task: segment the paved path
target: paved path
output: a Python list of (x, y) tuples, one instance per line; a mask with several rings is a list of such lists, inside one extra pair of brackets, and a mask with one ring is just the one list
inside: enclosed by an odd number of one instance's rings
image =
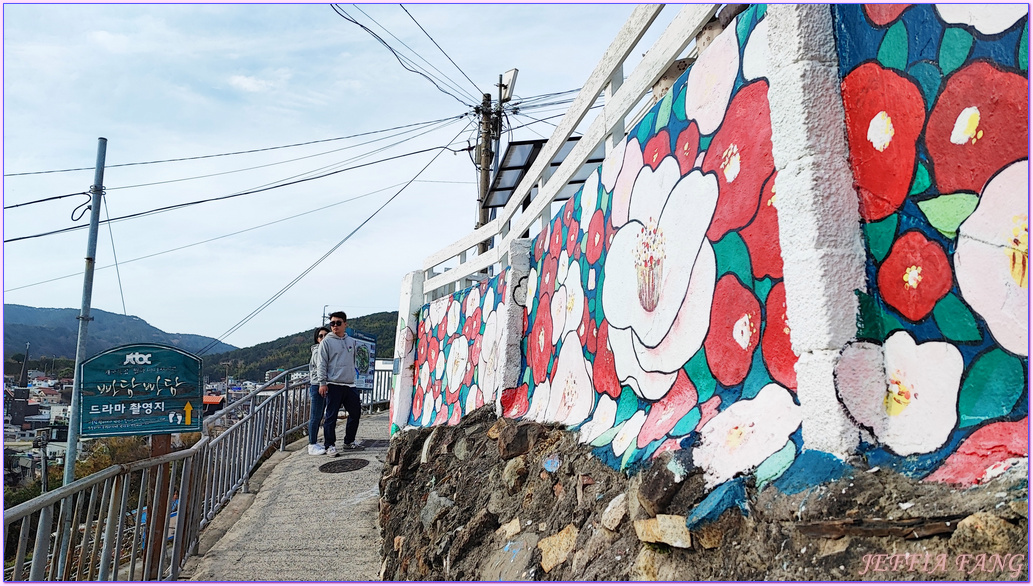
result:
[[(361, 417), (358, 438), (368, 444), (363, 450), (343, 451), (338, 458), (307, 455), (307, 437), (289, 445), (286, 451), (275, 453), (252, 478), (249, 494), (236, 494), (201, 536), (198, 555), (190, 558), (180, 578), (186, 581), (366, 581), (379, 579), (381, 542), (377, 525), (378, 509), (378, 483), (386, 454), (390, 420), (386, 412)], [(343, 467), (346, 459), (369, 463), (355, 471), (331, 473), (318, 470), (322, 466)], [(340, 420), (337, 433), (339, 447), (344, 434), (344, 420)]]

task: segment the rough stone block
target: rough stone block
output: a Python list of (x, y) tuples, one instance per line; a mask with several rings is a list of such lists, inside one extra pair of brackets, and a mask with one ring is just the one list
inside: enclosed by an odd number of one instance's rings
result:
[(671, 459), (669, 452), (653, 460), (651, 467), (642, 474), (642, 480), (638, 487), (637, 495), (639, 502), (647, 513), (652, 516), (665, 512), (668, 506), (680, 487), (680, 483), (671, 470), (666, 466)]
[(528, 473), (525, 456), (521, 455), (512, 459), (507, 462), (502, 475), (503, 482), (511, 494), (514, 493), (520, 489)]
[(628, 513), (627, 498), (627, 494), (623, 493), (618, 495), (613, 499), (610, 502), (604, 510), (601, 517), (601, 524), (607, 529), (612, 531), (617, 527)]
[(543, 570), (547, 573), (566, 560), (569, 555), (573, 550), (578, 534), (578, 529), (572, 524), (568, 524), (563, 530), (558, 533), (539, 541), (538, 546), (542, 553), (542, 559), (541, 563)]
[(691, 535), (686, 525), (686, 517), (678, 515), (667, 515), (661, 514), (654, 518), (638, 520), (634, 522), (636, 533), (640, 541), (654, 543), (663, 543), (680, 548), (687, 548), (691, 546)]

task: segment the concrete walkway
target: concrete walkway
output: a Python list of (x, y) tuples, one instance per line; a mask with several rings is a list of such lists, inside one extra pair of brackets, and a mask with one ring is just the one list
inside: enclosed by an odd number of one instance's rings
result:
[[(368, 581), (379, 579), (381, 541), (377, 525), (378, 509), (378, 483), (386, 455), (389, 436), (389, 417), (387, 412), (362, 416), (357, 439), (368, 444), (361, 450), (342, 450), (339, 457), (311, 456), (307, 454), (307, 436), (267, 460), (251, 479), (249, 494), (236, 494), (201, 535), (198, 555), (190, 557), (180, 579), (198, 581)], [(320, 471), (320, 467), (340, 468), (364, 463), (364, 468), (345, 472)], [(338, 448), (343, 442), (345, 420), (340, 420), (337, 430)]]

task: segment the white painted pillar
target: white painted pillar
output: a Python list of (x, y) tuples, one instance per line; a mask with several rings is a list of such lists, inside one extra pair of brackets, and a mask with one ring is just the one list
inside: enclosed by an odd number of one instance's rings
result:
[(418, 312), (422, 309), (424, 296), (423, 286), (424, 278), (424, 271), (414, 271), (405, 275), (402, 280), (399, 304), (399, 316), (393, 362), (393, 391), (390, 404), (390, 416), (392, 433), (406, 427), (411, 410), (415, 384), (414, 367), (418, 327)]
[[(533, 239), (515, 239), (510, 243), (506, 253), (509, 259), (509, 265), (506, 277), (506, 288), (505, 307), (498, 327), (503, 329), (500, 340), (502, 354), (500, 368), (501, 380), (499, 384), (500, 390), (518, 386), (521, 370), (521, 352), (520, 347), (523, 336), (523, 319), (525, 308), (514, 299), (518, 287), (522, 285), (525, 291), (527, 286), (526, 280), (529, 274), (531, 261), (531, 247)], [(494, 401), (496, 415), (501, 417), (503, 412), (501, 404), (501, 392), (492, 398), (485, 397), (485, 402)]]
[(803, 413), (803, 436), (805, 448), (827, 451), (842, 457), (850, 453), (858, 442), (858, 433), (836, 397), (832, 375), (841, 348), (855, 337), (857, 308), (855, 289), (865, 290), (864, 257), (857, 197), (848, 158), (848, 149), (831, 10), (828, 4), (804, 5), (771, 4), (767, 11), (770, 83), (768, 95), (771, 109), (773, 156), (778, 175), (775, 186), (787, 303), (787, 314), (793, 348), (800, 357), (797, 367), (798, 395)]

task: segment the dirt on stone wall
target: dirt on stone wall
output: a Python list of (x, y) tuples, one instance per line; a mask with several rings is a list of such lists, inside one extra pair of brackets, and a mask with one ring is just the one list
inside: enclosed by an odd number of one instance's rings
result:
[(701, 474), (671, 475), (671, 453), (655, 458), (651, 466), (630, 476), (605, 466), (572, 433), (554, 426), (496, 418), (489, 405), (466, 416), (459, 425), (404, 431), (393, 438), (381, 480), (379, 523), (383, 539), (381, 578), (385, 580), (585, 580), (608, 581), (641, 580), (987, 580), (1028, 581), (1028, 467), (1020, 464), (981, 486), (966, 488), (919, 482), (886, 470), (857, 468), (838, 480), (789, 495), (770, 485), (759, 489), (747, 480), (745, 512), (734, 506), (712, 522), (688, 531), (685, 516), (707, 494)]

